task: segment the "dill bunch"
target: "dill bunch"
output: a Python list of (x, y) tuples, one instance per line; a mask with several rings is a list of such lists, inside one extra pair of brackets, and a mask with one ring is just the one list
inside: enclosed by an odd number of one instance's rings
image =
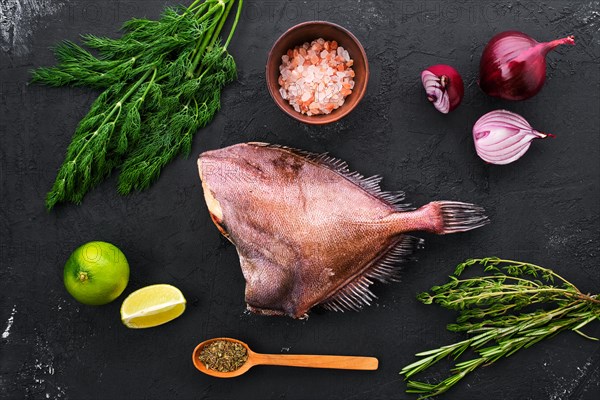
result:
[[(426, 304), (437, 303), (445, 308), (459, 312), (456, 322), (447, 326), (447, 330), (472, 334), (468, 339), (416, 354), (419, 360), (403, 368), (400, 373), (407, 379), (446, 358), (451, 358), (455, 361), (469, 349), (475, 353), (475, 357), (455, 363), (448, 378), (433, 384), (411, 380), (407, 383), (407, 392), (418, 394), (423, 398), (435, 396), (445, 392), (476, 368), (487, 365), (564, 331), (573, 331), (590, 340), (599, 340), (582, 333), (581, 329), (592, 321), (600, 319), (600, 301), (597, 295), (584, 294), (571, 283), (551, 270), (537, 265), (492, 257), (468, 260), (458, 266), (447, 284), (432, 287), (430, 292), (421, 293), (417, 299)], [(464, 279), (459, 279), (466, 267), (480, 264), (489, 275)], [(535, 311), (527, 311), (522, 308), (537, 308)]]
[[(87, 192), (106, 178), (115, 168), (119, 168), (118, 191), (123, 194), (148, 188), (159, 176), (163, 168), (176, 156), (189, 154), (195, 132), (210, 123), (219, 109), (221, 92), (226, 85), (236, 79), (237, 71), (234, 59), (227, 51), (240, 17), (243, 0), (196, 0), (189, 7), (167, 8), (159, 20), (131, 19), (122, 26), (124, 34), (117, 39), (87, 35), (82, 36), (83, 44), (97, 55), (72, 42), (66, 41), (55, 47), (57, 66), (36, 69), (32, 74), (32, 82), (54, 86), (71, 86), (88, 87), (102, 91), (76, 129), (54, 183), (46, 198), (46, 208), (51, 209), (60, 202), (80, 203)], [(232, 27), (224, 44), (218, 38), (236, 1), (237, 9)]]

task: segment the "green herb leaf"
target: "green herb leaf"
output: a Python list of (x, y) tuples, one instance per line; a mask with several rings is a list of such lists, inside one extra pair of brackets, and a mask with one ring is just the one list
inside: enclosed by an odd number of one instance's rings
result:
[[(591, 340), (598, 340), (581, 333), (580, 329), (591, 322), (600, 319), (600, 301), (596, 295), (584, 294), (571, 283), (551, 270), (532, 264), (490, 257), (481, 259), (472, 259), (459, 264), (447, 284), (432, 287), (430, 291), (418, 295), (417, 299), (426, 304), (436, 303), (447, 309), (459, 311), (456, 322), (447, 326), (450, 331), (471, 333), (471, 337), (466, 340), (415, 354), (421, 359), (403, 368), (401, 372), (407, 379), (425, 370), (444, 358), (450, 357), (456, 360), (468, 349), (472, 350), (478, 357), (456, 363), (452, 369), (449, 377), (435, 384), (410, 380), (407, 384), (407, 393), (415, 393), (425, 398), (444, 393), (468, 374), (482, 365), (488, 365), (566, 330), (572, 330)], [(458, 279), (464, 270), (479, 264), (487, 275), (465, 279)], [(530, 312), (517, 312), (525, 307), (530, 307), (536, 305), (545, 306)], [(555, 280), (562, 282), (557, 286), (553, 284)]]
[(81, 202), (86, 193), (110, 174), (114, 168), (121, 168), (118, 189), (123, 194), (148, 188), (159, 176), (163, 168), (177, 156), (189, 154), (195, 132), (210, 123), (220, 108), (220, 94), (224, 87), (236, 79), (236, 66), (233, 58), (219, 42), (219, 35), (234, 3), (238, 3), (236, 17), (227, 39), (227, 45), (237, 25), (243, 0), (195, 1), (187, 8), (167, 8), (159, 20), (133, 19), (123, 24), (124, 36), (114, 39), (92, 35), (83, 35), (83, 45), (98, 52), (98, 57), (73, 42), (66, 41), (58, 45), (55, 50), (58, 66), (33, 70), (31, 81), (52, 86), (82, 86), (103, 90), (77, 128), (55, 182), (46, 199), (48, 210), (63, 201)]

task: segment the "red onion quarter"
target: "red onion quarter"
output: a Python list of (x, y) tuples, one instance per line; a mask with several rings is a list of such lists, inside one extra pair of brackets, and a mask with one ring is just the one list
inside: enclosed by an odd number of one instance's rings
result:
[(524, 33), (516, 31), (507, 31), (495, 35), (489, 42), (484, 49), (480, 63), (480, 77), (479, 84), (482, 90), (489, 95), (508, 100), (522, 100), (530, 98), (540, 91), (545, 81), (546, 75), (546, 55), (558, 46), (564, 44), (575, 45), (574, 36), (542, 43), (538, 42)]
[(554, 135), (544, 133), (534, 130), (528, 122), (521, 116), (515, 113), (504, 110), (496, 110), (483, 115), (475, 124), (473, 128), (473, 136), (477, 153), (483, 160), (489, 163), (501, 165), (510, 163), (520, 158), (528, 150), (532, 140), (538, 138), (554, 137)]
[(460, 103), (464, 94), (464, 87), (462, 79), (460, 75), (453, 67), (446, 65), (434, 65), (422, 71), (421, 76), (422, 82), (427, 95), (428, 100), (432, 103), (437, 110), (445, 114), (455, 109)]

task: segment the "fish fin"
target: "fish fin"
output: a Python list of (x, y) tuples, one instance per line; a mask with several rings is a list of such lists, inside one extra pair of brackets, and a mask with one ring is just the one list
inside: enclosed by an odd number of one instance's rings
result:
[(401, 269), (399, 264), (405, 262), (414, 261), (415, 257), (413, 255), (416, 250), (423, 248), (424, 240), (420, 238), (408, 235), (401, 235), (400, 239), (371, 266), (365, 276), (379, 281), (383, 283), (400, 282), (400, 273)]
[(421, 248), (424, 241), (422, 239), (408, 235), (401, 235), (394, 245), (380, 257), (376, 260), (359, 276), (340, 289), (333, 295), (320, 304), (323, 308), (332, 311), (340, 311), (351, 310), (358, 311), (364, 307), (371, 305), (372, 300), (377, 298), (369, 288), (376, 280), (385, 283), (399, 281), (400, 268), (398, 264), (413, 259), (412, 255), (416, 249)]
[(319, 304), (324, 308), (331, 311), (340, 311), (351, 310), (358, 311), (366, 305), (370, 305), (373, 300), (377, 298), (368, 287), (375, 282), (362, 275), (358, 278), (349, 283), (325, 301)]
[(437, 201), (436, 203), (439, 207), (443, 222), (442, 232), (435, 232), (441, 234), (447, 234), (467, 231), (481, 227), (491, 222), (485, 214), (484, 208), (473, 204), (454, 201)]
[(373, 196), (392, 207), (396, 211), (410, 211), (416, 209), (409, 204), (403, 203), (406, 194), (402, 191), (383, 191), (379, 184), (383, 178), (378, 175), (367, 177), (355, 171), (350, 171), (348, 164), (344, 161), (329, 155), (328, 153), (314, 153), (281, 145), (258, 142), (251, 142), (247, 144), (258, 146), (274, 148), (283, 150), (298, 156), (311, 162), (318, 164), (331, 170), (355, 184)]

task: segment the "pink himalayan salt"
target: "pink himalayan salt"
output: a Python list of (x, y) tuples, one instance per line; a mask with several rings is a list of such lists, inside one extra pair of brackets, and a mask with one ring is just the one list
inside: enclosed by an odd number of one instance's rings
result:
[(279, 83), (281, 96), (288, 101), (296, 111), (309, 116), (329, 113), (343, 105), (347, 96), (351, 94), (355, 84), (353, 79), (355, 74), (352, 68), (353, 62), (347, 50), (340, 46), (334, 41), (327, 41), (320, 38), (309, 43), (308, 42), (289, 50), (282, 57), (282, 63), (279, 68), (280, 72)]

